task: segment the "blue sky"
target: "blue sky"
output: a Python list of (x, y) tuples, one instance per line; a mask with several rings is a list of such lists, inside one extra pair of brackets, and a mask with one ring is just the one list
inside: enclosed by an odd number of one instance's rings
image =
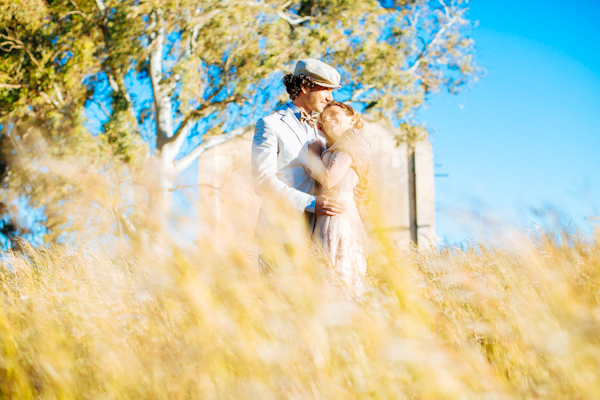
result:
[(449, 176), (436, 178), (437, 233), (439, 238), (452, 244), (472, 240), (494, 240), (508, 235), (511, 230), (530, 227), (535, 223), (548, 227), (568, 224), (589, 233), (600, 226), (600, 221), (588, 218), (600, 215), (600, 27), (597, 20), (600, 15), (600, 1), (547, 2), (497, 1), (472, 1), (469, 17), (479, 23), (472, 33), (476, 43), (476, 60), (486, 71), (479, 81), (458, 95), (433, 94), (419, 116), (430, 129), (435, 155), (436, 173)]
[[(432, 94), (418, 117), (430, 128), (435, 155), (436, 173), (449, 176), (436, 178), (436, 228), (440, 240), (451, 244), (473, 240), (493, 240), (508, 236), (512, 229), (531, 228), (534, 223), (547, 227), (569, 224), (589, 233), (600, 226), (600, 219), (588, 219), (600, 216), (600, 25), (597, 21), (600, 16), (600, 0), (576, 0), (567, 3), (554, 0), (542, 2), (508, 0), (502, 1), (476, 0), (471, 3), (469, 18), (479, 23), (473, 31), (476, 47), (476, 61), (486, 71), (479, 81), (457, 95)], [(175, 198), (176, 207), (189, 210), (195, 191), (188, 190)], [(195, 164), (179, 179), (196, 183), (197, 173)]]

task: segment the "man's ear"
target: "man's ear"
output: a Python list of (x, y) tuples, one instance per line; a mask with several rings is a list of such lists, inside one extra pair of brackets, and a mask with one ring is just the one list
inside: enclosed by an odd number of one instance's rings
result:
[(301, 84), (301, 89), (302, 93), (306, 95), (307, 94), (310, 92), (310, 88), (308, 86), (302, 85)]

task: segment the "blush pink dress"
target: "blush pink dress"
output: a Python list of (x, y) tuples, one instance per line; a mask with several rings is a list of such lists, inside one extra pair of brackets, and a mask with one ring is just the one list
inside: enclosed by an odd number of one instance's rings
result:
[(345, 206), (345, 212), (335, 216), (318, 215), (312, 237), (312, 241), (329, 256), (336, 279), (352, 294), (359, 295), (363, 293), (363, 283), (367, 266), (367, 262), (365, 249), (366, 239), (365, 229), (354, 194), (354, 188), (358, 185), (368, 190), (370, 184), (371, 168), (371, 154), (370, 145), (362, 131), (354, 128), (345, 133), (336, 143), (324, 152), (321, 158), (311, 157), (310, 165), (311, 175), (319, 184), (319, 192), (333, 198)]

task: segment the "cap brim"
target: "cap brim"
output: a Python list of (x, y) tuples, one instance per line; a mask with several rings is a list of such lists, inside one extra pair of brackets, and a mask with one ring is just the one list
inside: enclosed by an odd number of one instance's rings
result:
[(326, 82), (322, 82), (318, 81), (315, 80), (315, 84), (319, 85), (320, 86), (330, 88), (334, 88), (338, 89), (342, 87), (341, 85), (337, 84), (330, 83)]

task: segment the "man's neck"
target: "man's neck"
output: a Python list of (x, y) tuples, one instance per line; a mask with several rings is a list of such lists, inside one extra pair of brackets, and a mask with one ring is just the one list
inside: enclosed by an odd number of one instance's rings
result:
[(303, 101), (297, 98), (291, 102), (293, 104), (301, 110), (307, 113), (307, 114), (311, 114), (313, 110), (308, 107), (307, 106)]

